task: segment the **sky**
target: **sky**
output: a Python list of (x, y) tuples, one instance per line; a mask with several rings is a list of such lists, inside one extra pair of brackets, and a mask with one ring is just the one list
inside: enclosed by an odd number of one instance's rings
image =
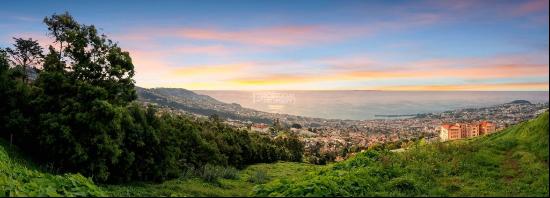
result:
[(136, 69), (136, 85), (148, 88), (157, 87), (174, 87), (195, 90), (475, 90), (517, 91), (549, 90), (549, 18), (548, 0), (490, 0), (378, 1), (369, 0), (355, 1), (285, 0), (267, 1), (212, 0), (190, 1), (22, 1), (4, 1), (0, 7), (0, 47), (10, 47), (13, 37), (34, 38), (46, 47), (51, 42), (42, 19), (46, 16), (67, 11), (81, 24), (93, 24), (130, 54)]

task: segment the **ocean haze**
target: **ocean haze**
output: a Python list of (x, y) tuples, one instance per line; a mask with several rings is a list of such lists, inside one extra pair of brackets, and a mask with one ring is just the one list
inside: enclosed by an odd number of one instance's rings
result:
[[(194, 90), (197, 94), (204, 94), (226, 103), (236, 103), (245, 107), (267, 112), (333, 119), (350, 119), (361, 120), (389, 118), (391, 117), (376, 117), (376, 115), (401, 115), (436, 112), (466, 108), (477, 108), (506, 103), (516, 100), (527, 100), (533, 103), (544, 103), (549, 101), (549, 91), (361, 91), (357, 90), (351, 91), (228, 91)], [(392, 117), (396, 119), (405, 117)]]

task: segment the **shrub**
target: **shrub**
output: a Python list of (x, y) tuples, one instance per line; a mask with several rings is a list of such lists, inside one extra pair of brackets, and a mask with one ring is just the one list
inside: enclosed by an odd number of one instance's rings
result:
[(254, 172), (248, 179), (249, 182), (257, 184), (264, 184), (268, 180), (268, 176), (267, 173), (263, 170), (258, 170)]
[(213, 183), (218, 183), (218, 179), (220, 178), (229, 179), (237, 179), (238, 177), (238, 170), (235, 168), (230, 166), (226, 167), (216, 165), (208, 164), (204, 165), (201, 169), (195, 169), (200, 171), (194, 173), (197, 176), (205, 181)]
[(397, 177), (399, 178), (395, 178), (390, 181), (389, 185), (392, 189), (397, 190), (400, 192), (408, 194), (414, 194), (417, 190), (416, 184), (415, 183), (413, 179), (405, 177)]
[(238, 170), (235, 168), (230, 166), (228, 167), (223, 167), (223, 171), (222, 172), (221, 177), (225, 179), (238, 179)]
[(198, 175), (201, 178), (205, 181), (207, 182), (216, 183), (218, 179), (221, 175), (222, 170), (223, 171), (221, 167), (208, 164), (201, 169), (201, 170)]

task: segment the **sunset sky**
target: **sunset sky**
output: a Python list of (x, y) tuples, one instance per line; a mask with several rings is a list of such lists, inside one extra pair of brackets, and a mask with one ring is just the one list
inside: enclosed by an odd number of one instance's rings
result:
[(146, 87), (176, 87), (197, 90), (545, 90), (549, 90), (549, 41), (548, 0), (444, 1), (320, 1), (307, 0), (285, 1), (238, 1), (234, 0), (202, 1), (5, 1), (0, 5), (0, 47), (9, 47), (14, 36), (37, 39), (43, 44), (49, 42), (42, 19), (52, 14), (68, 11), (81, 23), (93, 24), (131, 53), (136, 69), (136, 85)]

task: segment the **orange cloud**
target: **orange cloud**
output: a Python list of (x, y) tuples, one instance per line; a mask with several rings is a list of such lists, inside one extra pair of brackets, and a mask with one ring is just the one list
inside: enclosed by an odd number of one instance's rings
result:
[(305, 76), (299, 75), (277, 74), (271, 74), (255, 77), (250, 77), (233, 79), (228, 82), (246, 86), (265, 86), (287, 84), (291, 84), (307, 82), (313, 82), (326, 80), (330, 80), (330, 76)]
[(185, 45), (176, 48), (167, 52), (167, 53), (172, 55), (183, 54), (199, 54), (218, 55), (227, 55), (229, 54), (233, 51), (222, 45), (207, 45), (195, 46)]
[(477, 67), (453, 68), (441, 68), (429, 70), (422, 70), (404, 69), (404, 71), (394, 70), (396, 71), (374, 72), (352, 72), (350, 75), (360, 77), (377, 77), (398, 78), (429, 78), (440, 77), (453, 78), (476, 79), (506, 78), (519, 77), (539, 77), (548, 75), (548, 64), (509, 64), (507, 65), (485, 65)]
[(549, 90), (549, 82), (536, 82), (534, 83), (508, 83), (478, 84), (466, 84), (444, 85), (411, 85), (391, 86), (387, 86), (377, 87), (374, 89), (381, 90), (386, 90), (409, 91), (494, 91), (517, 90)]
[(171, 70), (170, 74), (179, 77), (189, 76), (204, 75), (227, 75), (231, 73), (237, 73), (250, 66), (250, 64), (243, 63), (245, 64), (238, 64), (216, 65), (202, 65), (186, 67), (173, 69)]
[(270, 46), (274, 47), (302, 45), (307, 44), (318, 44), (324, 42), (329, 42), (345, 40), (360, 36), (368, 36), (374, 33), (399, 30), (432, 24), (441, 21), (441, 16), (437, 14), (425, 13), (408, 14), (401, 19), (377, 22), (372, 24), (365, 24), (330, 26), (324, 25), (301, 25), (271, 26), (234, 30), (230, 30), (218, 28), (175, 28), (149, 27), (131, 31), (131, 33), (124, 33), (115, 35), (114, 38), (120, 40), (146, 42), (150, 42), (157, 38), (176, 37), (201, 41), (209, 41), (228, 42), (259, 46)]
[(320, 64), (328, 65), (332, 73), (338, 73), (342, 76), (349, 78), (361, 79), (388, 78), (431, 78), (438, 77), (453, 78), (476, 79), (504, 78), (525, 77), (541, 77), (548, 76), (549, 68), (548, 63), (536, 63), (543, 57), (548, 55), (546, 54), (534, 53), (536, 54), (504, 55), (482, 58), (443, 59), (435, 59), (394, 65), (363, 57), (365, 56), (357, 57), (334, 59), (330, 59)]
[[(393, 79), (401, 81), (409, 79), (443, 79), (447, 78), (462, 79), (475, 79), (479, 80), (524, 77), (543, 77), (548, 75), (548, 65), (542, 64), (532, 64), (520, 65), (511, 64), (507, 65), (488, 65), (481, 67), (457, 68), (442, 68), (430, 70), (413, 69), (371, 70), (363, 69), (365, 70), (351, 71), (346, 70), (340, 71), (327, 71), (320, 73), (282, 74), (269, 74), (257, 75), (253, 77), (248, 76), (233, 78), (225, 82), (234, 84), (240, 87), (271, 87), (283, 85), (291, 89), (296, 85), (301, 85), (305, 83), (316, 84), (344, 82), (363, 82), (377, 80), (388, 80)], [(424, 86), (427, 90), (448, 88), (453, 90), (461, 88), (457, 86)], [(513, 85), (509, 84), (510, 89), (520, 88), (529, 86), (519, 84)], [(476, 87), (472, 85), (467, 86), (461, 85), (465, 89), (475, 89)], [(486, 85), (487, 88), (498, 88), (497, 85)], [(421, 89), (421, 86), (412, 86), (411, 89)], [(504, 84), (498, 86), (505, 88)], [(479, 86), (480, 89), (484, 87)]]
[(236, 31), (228, 31), (216, 29), (198, 29), (200, 28), (182, 29), (177, 31), (177, 36), (197, 40), (208, 40), (240, 43), (269, 46), (285, 46), (332, 40), (343, 35), (331, 34), (331, 30), (315, 26), (282, 26), (280, 27), (275, 27), (259, 28)]

